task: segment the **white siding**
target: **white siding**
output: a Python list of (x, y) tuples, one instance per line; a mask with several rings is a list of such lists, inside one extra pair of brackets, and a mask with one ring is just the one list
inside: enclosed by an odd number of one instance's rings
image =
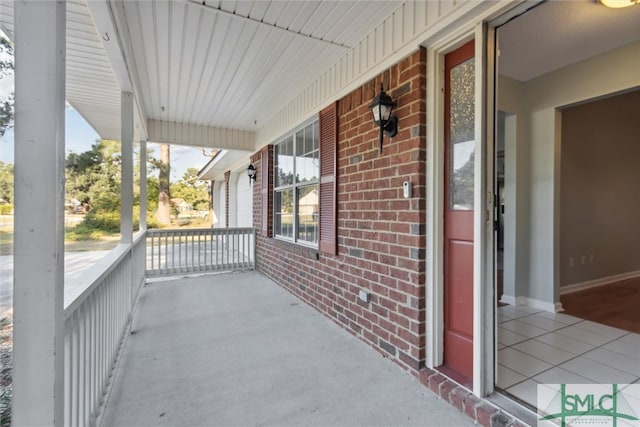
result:
[(252, 187), (246, 174), (247, 173), (240, 172), (237, 180), (236, 191), (236, 208), (237, 206), (236, 217), (237, 220), (236, 225), (238, 227), (253, 227), (252, 219), (253, 197)]

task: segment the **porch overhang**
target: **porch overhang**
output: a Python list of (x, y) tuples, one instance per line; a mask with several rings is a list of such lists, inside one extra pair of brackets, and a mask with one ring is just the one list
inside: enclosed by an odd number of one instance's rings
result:
[(255, 133), (243, 130), (191, 124), (174, 123), (165, 121), (151, 119), (147, 121), (148, 141), (181, 145), (194, 146), (227, 150), (240, 150), (246, 152), (253, 152), (255, 144)]
[(247, 152), (236, 150), (221, 150), (199, 171), (198, 178), (199, 180), (214, 181), (223, 179), (225, 172), (237, 168), (240, 163), (245, 162), (246, 166), (247, 156)]

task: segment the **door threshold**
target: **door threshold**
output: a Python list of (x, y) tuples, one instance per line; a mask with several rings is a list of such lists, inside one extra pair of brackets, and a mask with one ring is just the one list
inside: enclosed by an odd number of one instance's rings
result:
[(473, 389), (473, 384), (471, 379), (461, 374), (455, 370), (445, 365), (441, 365), (433, 369), (437, 370), (447, 377), (457, 383), (461, 386), (466, 388), (470, 391), (474, 390)]
[(522, 421), (531, 426), (536, 426), (538, 423), (538, 416), (536, 409), (518, 399), (504, 391), (497, 389), (495, 390), (497, 391), (484, 398), (489, 401), (514, 417)]

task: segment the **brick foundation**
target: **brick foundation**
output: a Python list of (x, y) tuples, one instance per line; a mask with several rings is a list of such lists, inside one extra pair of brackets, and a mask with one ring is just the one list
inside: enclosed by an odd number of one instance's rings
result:
[(474, 395), (467, 389), (457, 384), (438, 372), (424, 367), (419, 374), (419, 379), (422, 384), (430, 389), (440, 397), (481, 425), (487, 427), (526, 427), (526, 424), (504, 412), (494, 405), (485, 400)]

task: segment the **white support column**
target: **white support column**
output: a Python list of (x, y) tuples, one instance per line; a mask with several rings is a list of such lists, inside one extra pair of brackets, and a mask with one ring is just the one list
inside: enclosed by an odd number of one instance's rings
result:
[(146, 215), (147, 207), (147, 147), (147, 141), (140, 141), (140, 150), (139, 154), (140, 160), (140, 169), (139, 173), (140, 179), (140, 208), (139, 229), (142, 231), (147, 229), (147, 219)]
[(60, 426), (64, 425), (64, 318), (63, 305), (64, 283), (64, 191), (65, 111), (66, 1), (15, 1), (15, 162), (14, 191), (15, 195), (14, 286), (14, 325), (13, 348), (14, 353), (12, 419), (13, 426), (36, 425)]
[(120, 225), (121, 243), (132, 243), (133, 227), (133, 141), (134, 127), (133, 104), (134, 99), (132, 93), (123, 92), (121, 99), (121, 154), (122, 158), (121, 167), (121, 216)]

